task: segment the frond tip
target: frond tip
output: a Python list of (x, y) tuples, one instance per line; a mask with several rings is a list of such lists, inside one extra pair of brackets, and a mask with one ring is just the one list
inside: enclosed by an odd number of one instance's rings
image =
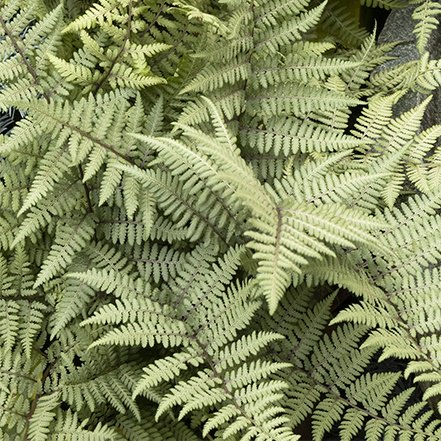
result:
[(357, 243), (365, 244), (374, 249), (382, 248), (381, 245), (369, 231), (386, 226), (362, 212), (356, 213), (337, 204), (326, 204), (319, 207), (287, 200), (275, 207), (275, 216), (266, 218), (272, 222), (257, 218), (249, 221), (256, 228), (245, 233), (253, 240), (247, 245), (255, 251), (254, 258), (258, 260), (258, 270), (257, 279), (269, 306), (270, 314), (274, 313), (280, 300), (291, 282), (292, 272), (301, 273), (303, 267), (313, 259), (320, 259), (324, 256), (336, 256), (335, 252), (329, 245), (337, 246), (349, 249), (354, 249)]

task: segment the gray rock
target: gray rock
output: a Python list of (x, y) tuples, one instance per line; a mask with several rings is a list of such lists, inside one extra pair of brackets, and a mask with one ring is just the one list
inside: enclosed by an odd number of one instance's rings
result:
[[(392, 11), (387, 19), (384, 27), (379, 36), (378, 43), (386, 43), (400, 40), (400, 44), (393, 49), (390, 54), (396, 58), (392, 60), (388, 61), (378, 68), (378, 71), (389, 69), (401, 64), (418, 59), (420, 55), (416, 47), (416, 39), (413, 33), (416, 24), (412, 17), (415, 6), (410, 6), (406, 8)], [(427, 109), (423, 123), (423, 127), (428, 127), (434, 124), (441, 123), (441, 92), (440, 88), (433, 92), (433, 98)], [(398, 115), (420, 104), (427, 96), (417, 92), (408, 92), (399, 102), (395, 108), (395, 114)], [(431, 59), (437, 59), (441, 58), (441, 27), (438, 25), (438, 29), (433, 32), (427, 46)], [(441, 0), (435, 0), (440, 3)]]
[[(394, 48), (390, 54), (398, 58), (387, 62), (380, 66), (379, 71), (386, 69), (414, 60), (417, 60), (420, 56), (416, 46), (416, 38), (412, 32), (416, 24), (412, 19), (412, 14), (415, 7), (409, 7), (404, 9), (392, 11), (387, 20), (378, 40), (381, 43), (385, 43), (399, 40), (401, 44)], [(423, 121), (423, 129), (441, 123), (441, 88), (433, 91), (433, 98), (426, 111)], [(403, 96), (393, 110), (397, 116), (421, 103), (427, 96), (417, 92), (410, 92)], [(439, 59), (441, 56), (441, 26), (439, 26), (432, 34), (427, 46), (431, 59)], [(428, 402), (434, 412), (439, 416), (437, 402), (434, 398), (430, 398)], [(423, 382), (418, 384), (422, 392), (426, 391), (431, 384), (427, 382)], [(428, 268), (432, 268), (439, 265), (433, 265)], [(405, 197), (401, 198), (404, 202)], [(437, 0), (440, 4), (441, 0)]]
[(387, 19), (383, 29), (380, 34), (378, 40), (379, 43), (387, 43), (399, 41), (401, 43), (391, 51), (390, 55), (398, 58), (389, 61), (379, 68), (381, 70), (391, 68), (403, 63), (418, 59), (419, 54), (415, 44), (416, 39), (412, 32), (416, 23), (412, 20), (412, 14), (415, 8), (416, 7), (410, 7), (392, 11)]

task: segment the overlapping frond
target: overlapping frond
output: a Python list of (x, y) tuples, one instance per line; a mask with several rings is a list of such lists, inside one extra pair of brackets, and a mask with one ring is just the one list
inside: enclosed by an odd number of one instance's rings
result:
[(9, 0), (0, 6), (0, 112), (0, 169), (0, 436), (1, 440), (58, 441), (130, 441), (155, 440), (278, 441), (342, 439), (435, 441), (440, 439), (440, 290), (441, 171), (440, 126), (424, 127), (430, 97), (400, 115), (398, 103), (411, 92), (429, 95), (441, 85), (440, 62), (427, 53), (438, 20), (439, 4), (429, 0), (364, 0), (362, 5), (392, 9), (414, 5), (415, 41), (420, 59), (382, 68), (396, 42), (378, 45), (374, 24), (367, 31), (360, 23), (360, 2), (305, 0), (182, 0)]
[[(285, 384), (269, 379), (273, 373), (287, 366), (283, 363), (264, 362), (257, 360), (250, 363), (245, 362), (273, 340), (279, 338), (276, 334), (256, 333), (239, 338), (238, 333), (246, 327), (259, 304), (257, 300), (253, 282), (245, 281), (228, 286), (238, 268), (243, 250), (239, 248), (228, 252), (223, 259), (211, 264), (211, 268), (203, 273), (188, 286), (188, 276), (197, 271), (207, 256), (200, 252), (184, 264), (182, 269), (184, 277), (179, 276), (170, 283), (170, 288), (175, 294), (174, 307), (149, 300), (124, 296), (118, 303), (103, 306), (91, 317), (83, 322), (83, 326), (105, 324), (118, 325), (93, 343), (92, 347), (102, 345), (127, 345), (176, 347), (181, 346), (186, 349), (156, 361), (146, 368), (134, 391), (135, 396), (146, 393), (164, 382), (168, 382), (167, 392), (161, 400), (157, 412), (157, 418), (176, 406), (182, 407), (178, 419), (181, 419), (190, 412), (213, 407), (218, 408), (204, 424), (204, 434), (216, 430), (233, 435), (241, 433), (241, 440), (253, 435), (263, 439), (297, 439), (287, 428), (283, 428), (284, 417), (273, 418), (274, 415), (282, 413), (283, 407), (276, 407)], [(186, 371), (198, 368), (188, 379), (179, 381), (174, 387), (172, 382)]]
[(326, 329), (332, 313), (331, 307), (335, 298), (335, 293), (309, 307), (313, 293), (309, 290), (301, 292), (293, 292), (282, 300), (280, 307), (273, 317), (263, 316), (262, 321), (266, 327), (288, 337), (272, 344), (272, 352), (278, 362), (287, 361), (294, 365), (277, 375), (291, 384), (287, 394), (290, 422), (293, 427), (297, 427), (310, 415), (312, 422), (311, 434), (313, 441), (327, 439), (326, 434), (332, 431), (340, 439), (350, 440), (362, 438), (369, 441), (381, 439), (392, 435), (400, 439), (414, 438), (424, 440), (435, 440), (439, 434), (441, 421), (433, 418), (433, 413), (428, 406), (421, 402), (412, 404), (412, 398), (416, 388), (403, 388), (400, 384), (400, 373), (385, 371), (370, 373), (369, 366), (375, 358), (375, 350), (370, 347), (360, 348), (360, 343), (368, 331), (368, 327), (357, 325), (344, 325), (326, 333)]

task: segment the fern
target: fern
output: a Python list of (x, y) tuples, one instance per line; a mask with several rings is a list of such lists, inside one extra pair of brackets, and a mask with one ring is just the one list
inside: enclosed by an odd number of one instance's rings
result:
[[(439, 62), (429, 51), (438, 25), (439, 5), (434, 1), (366, 0), (361, 2), (294, 0), (155, 1), (151, 0), (11, 0), (0, 4), (0, 436), (1, 440), (70, 440), (273, 441), (342, 439), (434, 441), (440, 439), (440, 270), (440, 125), (427, 125), (430, 99), (440, 86)], [(398, 42), (378, 45), (376, 25), (361, 26), (368, 7), (392, 9), (412, 7), (413, 33), (418, 59), (385, 65)], [(419, 100), (401, 113), (402, 104), (412, 93)]]
[[(229, 253), (220, 261), (200, 280), (200, 286), (193, 287), (191, 294), (183, 292), (176, 311), (160, 305), (134, 299), (103, 307), (82, 325), (103, 324), (120, 324), (119, 328), (109, 331), (91, 346), (113, 344), (151, 346), (159, 343), (166, 347), (188, 346), (191, 354), (177, 353), (175, 357), (158, 360), (151, 367), (147, 367), (143, 376), (133, 392), (135, 396), (163, 382), (171, 380), (182, 371), (189, 368), (188, 364), (196, 367), (202, 363), (207, 365), (187, 380), (179, 382), (175, 387), (171, 387), (160, 402), (157, 413), (157, 418), (173, 406), (181, 405), (180, 420), (190, 411), (216, 405), (220, 408), (205, 425), (205, 434), (214, 429), (222, 429), (233, 434), (243, 430), (256, 435), (286, 439), (298, 439), (293, 435), (289, 438), (288, 431), (279, 427), (284, 419), (275, 420), (275, 424), (270, 421), (264, 412), (281, 397), (277, 393), (283, 385), (276, 382), (263, 382), (271, 373), (286, 366), (281, 364), (255, 362), (250, 365), (237, 365), (237, 360), (245, 360), (260, 347), (271, 341), (267, 336), (255, 334), (249, 337), (253, 352), (234, 339), (239, 331), (244, 328), (258, 305), (253, 298), (253, 287), (246, 283), (228, 288), (230, 292), (222, 293), (222, 286), (230, 281), (239, 262), (241, 249)], [(187, 266), (187, 273), (197, 270), (198, 259), (205, 258), (203, 253)], [(170, 288), (181, 289), (186, 280), (178, 277)], [(258, 399), (271, 392), (271, 396), (265, 396), (265, 407), (260, 410)], [(221, 367), (220, 362), (225, 363), (225, 354), (230, 354), (230, 362)], [(212, 341), (212, 335), (224, 335), (222, 340)], [(252, 384), (262, 378), (261, 386)], [(225, 424), (230, 421), (231, 426), (225, 429)], [(230, 372), (230, 366), (236, 368)]]
[[(432, 426), (424, 424), (431, 418), (432, 412), (422, 403), (409, 405), (409, 400), (414, 392), (414, 388), (405, 389), (396, 394), (400, 373), (384, 371), (372, 374), (366, 371), (370, 362), (375, 356), (375, 352), (371, 347), (359, 348), (359, 342), (367, 330), (362, 326), (344, 325), (333, 330), (329, 335), (325, 334), (336, 293), (330, 295), (309, 307), (312, 295), (310, 289), (298, 293), (293, 292), (282, 301), (280, 307), (274, 317), (262, 316), (266, 327), (290, 337), (289, 340), (282, 340), (273, 345), (273, 352), (276, 360), (292, 361), (293, 367), (282, 374), (282, 378), (289, 382), (290, 389), (287, 395), (291, 425), (296, 426), (310, 414), (312, 419), (312, 436), (314, 440), (326, 439), (324, 435), (337, 425), (340, 439), (352, 440), (361, 435), (366, 440), (380, 439), (391, 434), (404, 439), (409, 436), (422, 439), (435, 439), (439, 430), (432, 433)], [(424, 410), (421, 420), (413, 418)], [(439, 421), (433, 421), (433, 428), (439, 425)]]
[(417, 21), (415, 28), (413, 32), (416, 36), (417, 40), (416, 46), (420, 53), (423, 54), (431, 33), (434, 29), (435, 30), (438, 23), (436, 16), (440, 13), (440, 5), (434, 2), (429, 1), (425, 1), (419, 6), (415, 10), (412, 15), (413, 19)]

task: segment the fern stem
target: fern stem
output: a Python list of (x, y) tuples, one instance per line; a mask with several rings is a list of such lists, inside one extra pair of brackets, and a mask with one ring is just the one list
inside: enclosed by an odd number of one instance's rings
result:
[(96, 85), (94, 91), (95, 95), (99, 90), (103, 86), (110, 76), (116, 64), (120, 58), (124, 53), (126, 49), (127, 42), (129, 41), (131, 34), (131, 30), (133, 14), (132, 9), (132, 1), (130, 0), (128, 6), (128, 12), (126, 33), (124, 39), (120, 48), (118, 52), (112, 61), (107, 71)]
[(234, 397), (228, 387), (228, 383), (225, 378), (219, 375), (215, 374), (216, 370), (217, 363), (210, 355), (207, 350), (207, 345), (199, 340), (196, 332), (188, 337), (195, 342), (200, 348), (202, 352), (202, 356), (210, 367), (214, 377), (220, 380), (222, 384), (222, 388), (225, 393), (226, 397), (236, 408), (247, 421), (253, 426), (259, 429), (261, 433), (266, 435), (268, 440), (274, 440), (270, 433), (266, 430), (248, 414), (241, 404)]
[[(83, 186), (85, 193), (87, 203), (88, 207), (90, 213), (94, 213), (94, 209), (93, 208), (91, 199), (90, 194), (90, 190), (87, 184), (87, 182), (83, 182)], [(78, 167), (79, 173), (82, 181), (83, 181), (84, 175), (83, 169), (81, 164), (79, 164)]]
[[(40, 398), (41, 398), (46, 394), (42, 393), (43, 394), (37, 394), (31, 403), (30, 409), (26, 417), (26, 426), (23, 437), (23, 441), (29, 441), (28, 433), (30, 425), (30, 421), (37, 407), (38, 402)], [(48, 364), (43, 372), (40, 382), (43, 389), (46, 380), (49, 376), (54, 366), (54, 362), (48, 363)]]
[(24, 52), (18, 43), (16, 39), (9, 29), (6, 23), (0, 15), (0, 24), (4, 30), (5, 34), (7, 35), (16, 51), (20, 56), (26, 68), (32, 77), (35, 85), (39, 85), (38, 75), (37, 75), (36, 71), (30, 63), (26, 56)]
[(135, 165), (131, 158), (124, 155), (116, 150), (113, 146), (90, 134), (82, 129), (78, 127), (61, 120), (55, 117), (54, 115), (47, 114), (45, 115), (57, 122), (59, 124), (63, 126), (68, 128), (73, 131), (76, 132), (83, 137), (102, 147), (132, 165)]

